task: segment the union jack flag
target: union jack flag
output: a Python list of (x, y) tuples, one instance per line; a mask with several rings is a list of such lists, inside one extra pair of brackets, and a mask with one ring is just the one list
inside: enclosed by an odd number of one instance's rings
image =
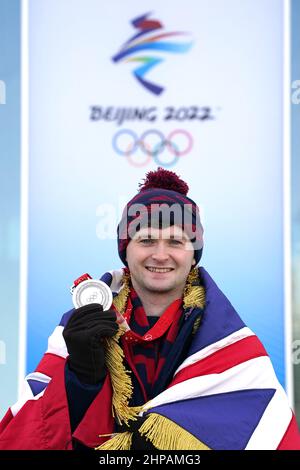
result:
[[(300, 439), (296, 421), (284, 390), (277, 379), (267, 352), (259, 340), (240, 318), (229, 301), (202, 267), (198, 270), (205, 288), (206, 304), (200, 327), (195, 335), (186, 358), (176, 371), (169, 387), (146, 404), (144, 415), (155, 413), (170, 420), (199, 440), (209, 449), (218, 450), (287, 449), (300, 450)], [(72, 449), (67, 400), (64, 388), (64, 366), (68, 354), (62, 332), (73, 310), (65, 314), (49, 339), (47, 351), (35, 372), (28, 375), (25, 380), (23, 396), (10, 409), (0, 424), (0, 449), (38, 449), (42, 448)], [(111, 387), (108, 377), (97, 397), (91, 405), (75, 433), (75, 437), (92, 448), (102, 443), (98, 435), (113, 432), (114, 426), (111, 414)], [(122, 270), (106, 273), (101, 279), (108, 283), (115, 293), (121, 289)]]
[(229, 301), (204, 269), (200, 267), (200, 275), (205, 287), (206, 305), (201, 326), (193, 342), (187, 358), (176, 371), (169, 387), (146, 405), (150, 412), (162, 415), (176, 423), (196, 437), (208, 447), (215, 450), (292, 449), (300, 449), (300, 438), (297, 424), (286, 395), (276, 376), (268, 354), (259, 339), (242, 321)]

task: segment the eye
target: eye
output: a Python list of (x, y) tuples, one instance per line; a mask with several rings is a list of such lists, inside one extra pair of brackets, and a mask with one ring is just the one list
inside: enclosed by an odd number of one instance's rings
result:
[(179, 246), (184, 244), (182, 239), (170, 239), (170, 244), (175, 246)]
[(140, 239), (139, 242), (140, 243), (143, 245), (152, 245), (154, 243), (154, 239), (148, 238), (143, 238), (145, 239)]

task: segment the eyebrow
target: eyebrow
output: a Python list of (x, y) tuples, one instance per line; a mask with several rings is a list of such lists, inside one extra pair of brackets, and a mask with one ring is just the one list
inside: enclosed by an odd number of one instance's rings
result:
[[(172, 239), (189, 240), (185, 233), (181, 233), (183, 234), (171, 234), (164, 238), (163, 236), (163, 239)], [(148, 239), (153, 238), (158, 239), (158, 234), (148, 233), (138, 233), (135, 238), (135, 239), (148, 238)]]
[(171, 233), (170, 238), (175, 238), (186, 239), (186, 237), (184, 233), (180, 234), (172, 234)]

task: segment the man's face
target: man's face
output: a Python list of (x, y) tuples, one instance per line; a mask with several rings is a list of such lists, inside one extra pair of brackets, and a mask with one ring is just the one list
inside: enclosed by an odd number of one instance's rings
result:
[(143, 291), (161, 293), (173, 292), (181, 296), (186, 282), (187, 277), (193, 264), (195, 263), (193, 246), (187, 236), (179, 226), (173, 226), (162, 229), (152, 228), (142, 228), (129, 243), (127, 247), (127, 261), (134, 287), (138, 286), (140, 293)]

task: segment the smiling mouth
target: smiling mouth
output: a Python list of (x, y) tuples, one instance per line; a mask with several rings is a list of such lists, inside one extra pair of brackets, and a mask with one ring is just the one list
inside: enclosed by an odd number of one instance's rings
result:
[(146, 267), (147, 270), (151, 272), (160, 273), (165, 273), (170, 272), (175, 268), (164, 268), (150, 267)]

